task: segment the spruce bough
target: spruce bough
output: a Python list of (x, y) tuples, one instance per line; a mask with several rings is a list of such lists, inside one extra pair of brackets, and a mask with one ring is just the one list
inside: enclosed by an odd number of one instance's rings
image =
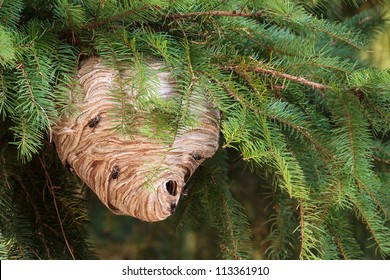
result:
[[(99, 56), (109, 66), (120, 72), (125, 64), (138, 71), (136, 86), (147, 91), (153, 82), (148, 79), (144, 64), (151, 58), (163, 61), (171, 70), (179, 90), (177, 100), (169, 106), (155, 101), (151, 107), (146, 99), (137, 99), (137, 106), (155, 117), (147, 121), (152, 129), (162, 124), (171, 124), (174, 132), (194, 125), (191, 113), (195, 92), (210, 100), (221, 112), (221, 148), (213, 158), (205, 162), (200, 171), (190, 182), (191, 187), (176, 212), (174, 222), (178, 228), (208, 223), (218, 231), (222, 258), (237, 259), (253, 257), (250, 222), (244, 209), (233, 197), (229, 189), (232, 183), (228, 175), (232, 160), (227, 154), (234, 150), (252, 171), (267, 182), (270, 206), (265, 256), (274, 259), (352, 259), (365, 258), (369, 251), (372, 258), (387, 258), (390, 252), (389, 209), (389, 109), (390, 71), (377, 69), (361, 59), (361, 53), (369, 50), (370, 36), (385, 25), (384, 15), (374, 8), (361, 11), (341, 22), (334, 20), (335, 15), (324, 13), (330, 5), (341, 5), (341, 1), (321, 1), (303, 6), (302, 1), (273, 0), (269, 1), (194, 1), (58, 0), (54, 1), (24, 0), (2, 0), (0, 4), (0, 224), (0, 258), (50, 259), (57, 258), (95, 258), (85, 226), (87, 218), (84, 200), (85, 187), (59, 162), (52, 143), (52, 128), (64, 114), (77, 112), (68, 95), (76, 85), (76, 76), (80, 62), (91, 56)], [(127, 128), (132, 124), (131, 109), (125, 103), (122, 95), (113, 93), (122, 105), (119, 127)], [(369, 240), (362, 241), (355, 233), (359, 224), (363, 224)]]

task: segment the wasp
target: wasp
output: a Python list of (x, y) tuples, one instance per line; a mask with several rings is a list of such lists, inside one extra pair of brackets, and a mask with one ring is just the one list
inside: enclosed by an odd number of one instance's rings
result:
[(119, 175), (119, 168), (116, 166), (114, 166), (111, 173), (111, 178), (113, 179), (117, 179)]
[(69, 162), (67, 161), (69, 160), (66, 160), (64, 166), (65, 164), (66, 169), (70, 172), (73, 172), (74, 170), (71, 166)]
[(173, 201), (170, 205), (170, 211), (171, 215), (173, 215), (176, 209), (176, 203), (174, 202)]
[(186, 197), (188, 196), (190, 191), (191, 191), (192, 184), (186, 184), (186, 182), (183, 186), (183, 190), (182, 191), (181, 196)]
[(191, 157), (197, 161), (201, 160), (202, 158), (202, 157), (198, 152), (194, 151), (191, 156), (193, 156)]
[(88, 122), (89, 127), (91, 128), (95, 128), (100, 121), (101, 119), (102, 118), (98, 115), (92, 119)]

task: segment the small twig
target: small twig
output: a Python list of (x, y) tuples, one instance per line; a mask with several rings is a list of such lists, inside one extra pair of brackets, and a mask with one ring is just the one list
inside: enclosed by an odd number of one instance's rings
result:
[(373, 155), (369, 155), (371, 158), (378, 162), (390, 165), (390, 160), (387, 160), (377, 156)]
[[(21, 180), (18, 180), (19, 185), (21, 186), (25, 193), (27, 199), (30, 203), (34, 211), (35, 215), (36, 222), (40, 230), (38, 233), (38, 235), (40, 238), (42, 242), (46, 252), (48, 259), (51, 259), (51, 256), (50, 251), (48, 247), (47, 241), (45, 237), (43, 228), (42, 227), (42, 221), (38, 208), (35, 204), (28, 190)], [(36, 256), (39, 258), (40, 258), (38, 255)]]
[(304, 237), (305, 239), (304, 230), (304, 226), (305, 228), (303, 217), (304, 213), (303, 212), (303, 201), (301, 197), (299, 200), (299, 209), (300, 217), (301, 237), (301, 245), (299, 255), (299, 259), (301, 259), (303, 258), (304, 242), (305, 242)]
[[(245, 71), (249, 72), (253, 72), (271, 75), (273, 76), (282, 78), (308, 86), (309, 86), (314, 89), (322, 90), (322, 91), (326, 90), (330, 90), (333, 91), (333, 89), (329, 86), (311, 81), (305, 78), (292, 75), (274, 70), (264, 68), (260, 67), (254, 67), (250, 66), (250, 67), (243, 68)], [(242, 68), (241, 66), (231, 65), (232, 66), (227, 66), (223, 67), (224, 70), (231, 71), (235, 71), (239, 68)]]
[(59, 223), (61, 230), (61, 232), (69, 252), (70, 252), (72, 259), (76, 260), (75, 259), (75, 257), (73, 253), (69, 243), (66, 236), (64, 229), (56, 200), (55, 192), (53, 190), (53, 185), (49, 174), (47, 170), (46, 165), (44, 161), (40, 156), (39, 159), (39, 160), (42, 166), (46, 176), (46, 182), (50, 192), (53, 199), (53, 204), (54, 204)]
[(115, 15), (107, 19), (100, 22), (91, 22), (85, 25), (84, 28), (92, 28), (96, 29), (100, 27), (100, 26), (115, 20), (120, 19), (129, 15), (137, 13), (142, 11), (148, 8), (147, 4), (133, 10), (127, 11), (123, 13)]
[(263, 13), (259, 12), (251, 13), (247, 13), (240, 11), (241, 12), (235, 11), (225, 11), (218, 10), (214, 11), (196, 12), (185, 13), (181, 14), (177, 14), (163, 15), (165, 18), (174, 19), (180, 19), (196, 17), (205, 16), (215, 16), (236, 17), (264, 17)]
[(372, 192), (369, 187), (368, 187), (355, 176), (354, 177), (355, 181), (357, 182), (357, 186), (359, 187), (363, 187), (364, 189), (368, 194), (375, 202), (380, 209), (385, 215), (387, 218), (389, 215), (386, 209), (382, 204)]

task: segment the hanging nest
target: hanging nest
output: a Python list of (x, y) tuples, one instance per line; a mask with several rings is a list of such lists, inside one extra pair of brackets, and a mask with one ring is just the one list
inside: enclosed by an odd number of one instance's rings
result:
[[(218, 148), (219, 130), (219, 112), (204, 97), (196, 99), (195, 123), (191, 128), (170, 129), (165, 132), (172, 135), (170, 143), (155, 137), (150, 137), (140, 132), (146, 124), (145, 118), (136, 104), (137, 94), (131, 82), (138, 74), (130, 70), (118, 71), (102, 63), (100, 58), (92, 57), (81, 63), (77, 78), (75, 89), (70, 92), (70, 100), (77, 109), (75, 114), (64, 115), (53, 129), (53, 139), (60, 159), (67, 168), (78, 175), (97, 195), (102, 202), (115, 214), (129, 215), (148, 222), (160, 221), (173, 214), (186, 183), (201, 163), (207, 158), (212, 157)], [(175, 81), (171, 79), (169, 71), (160, 63), (147, 63), (146, 67), (155, 73), (157, 89), (156, 93), (165, 101), (179, 96)], [(120, 87), (124, 90), (128, 104), (133, 104), (134, 114), (129, 131), (135, 132), (128, 135), (115, 129), (118, 116), (114, 113), (118, 108), (118, 101), (112, 93)]]

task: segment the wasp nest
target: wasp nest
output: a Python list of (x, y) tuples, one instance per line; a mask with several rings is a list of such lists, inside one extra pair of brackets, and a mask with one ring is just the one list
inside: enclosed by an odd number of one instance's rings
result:
[[(118, 106), (118, 101), (112, 94), (120, 85), (127, 84), (125, 88), (126, 97), (130, 103), (137, 95), (130, 81), (138, 76), (136, 72), (128, 70), (120, 72), (102, 63), (99, 58), (93, 57), (84, 61), (80, 66), (77, 78), (77, 86), (70, 93), (70, 97), (77, 109), (75, 114), (64, 116), (53, 129), (53, 138), (60, 159), (67, 168), (77, 174), (97, 195), (104, 204), (113, 212), (117, 214), (128, 215), (150, 222), (163, 220), (174, 212), (185, 184), (197, 168), (205, 159), (213, 156), (218, 147), (219, 130), (218, 126), (219, 114), (205, 98), (198, 99), (195, 107), (202, 108), (195, 113), (196, 120), (194, 127), (179, 130), (170, 143), (149, 137), (141, 133), (135, 133), (128, 136), (120, 133), (114, 129), (117, 122), (113, 113)], [(169, 99), (179, 95), (175, 89), (176, 83), (170, 77), (170, 72), (165, 70), (161, 63), (150, 63), (146, 66), (155, 72), (157, 78), (158, 94), (164, 99)], [(144, 126), (142, 114), (137, 113), (137, 106), (134, 106), (136, 120), (131, 123), (135, 126)], [(139, 127), (135, 127), (129, 131), (139, 131)], [(174, 129), (166, 132), (172, 134)]]

